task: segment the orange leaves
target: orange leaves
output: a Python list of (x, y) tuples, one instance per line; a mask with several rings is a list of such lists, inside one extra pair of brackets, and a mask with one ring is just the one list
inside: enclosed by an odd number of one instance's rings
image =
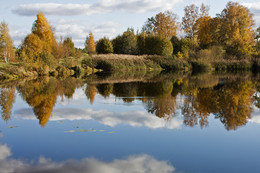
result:
[(94, 39), (94, 36), (92, 32), (90, 32), (88, 37), (86, 38), (85, 47), (86, 50), (88, 54), (95, 54), (96, 52), (96, 47)]
[(167, 38), (171, 38), (172, 36), (176, 36), (176, 32), (177, 32), (179, 26), (177, 20), (177, 15), (169, 11), (165, 11), (164, 13), (158, 13), (155, 17), (149, 18), (143, 27), (143, 30), (147, 33), (152, 34), (156, 34)]
[(40, 54), (45, 53), (49, 54), (53, 54), (54, 52), (54, 48), (58, 46), (51, 28), (47, 20), (44, 16), (43, 13), (39, 12), (37, 16), (37, 20), (35, 21), (32, 29), (32, 33), (27, 36), (24, 41), (21, 49), (25, 57), (22, 57), (23, 60), (28, 61), (35, 61), (39, 59)]

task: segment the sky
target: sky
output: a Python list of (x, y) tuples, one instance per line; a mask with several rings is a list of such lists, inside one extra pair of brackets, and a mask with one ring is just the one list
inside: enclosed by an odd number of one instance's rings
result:
[[(58, 40), (61, 37), (72, 37), (75, 46), (80, 48), (84, 47), (85, 38), (88, 36), (89, 32), (93, 32), (95, 39), (97, 40), (105, 36), (111, 39), (127, 30), (127, 28), (132, 27), (136, 30), (140, 30), (147, 19), (157, 14), (166, 10), (170, 10), (178, 15), (179, 21), (180, 21), (184, 14), (184, 7), (191, 4), (199, 6), (203, 3), (210, 6), (210, 15), (213, 17), (224, 9), (229, 0), (145, 0), (72, 0), (37, 0), (37, 2), (34, 0), (2, 0), (0, 8), (0, 21), (4, 21), (9, 25), (10, 33), (16, 47), (20, 45), (22, 40), (31, 32), (32, 24), (36, 19), (36, 15), (39, 11), (43, 12), (51, 25), (55, 30), (55, 35)], [(260, 4), (259, 0), (238, 0), (237, 2), (248, 7), (254, 15), (256, 27), (260, 26)]]

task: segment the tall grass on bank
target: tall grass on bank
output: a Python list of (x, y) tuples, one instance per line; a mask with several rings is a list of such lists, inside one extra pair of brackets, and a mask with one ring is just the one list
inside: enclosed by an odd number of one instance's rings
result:
[(83, 60), (84, 62), (83, 66), (87, 66), (94, 67), (98, 69), (101, 69), (107, 72), (118, 71), (131, 71), (136, 70), (134, 71), (143, 70), (161, 70), (161, 69), (160, 65), (151, 60), (146, 57), (148, 56), (143, 56), (125, 55), (107, 54), (105, 55), (93, 55), (91, 59), (87, 58)]

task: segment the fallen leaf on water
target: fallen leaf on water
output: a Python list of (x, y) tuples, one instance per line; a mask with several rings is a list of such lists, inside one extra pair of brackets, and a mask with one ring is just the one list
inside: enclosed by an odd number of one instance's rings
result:
[(64, 121), (57, 121), (57, 123), (64, 123)]
[(8, 126), (10, 127), (6, 127), (9, 128), (17, 128), (19, 126)]
[(116, 133), (113, 131), (109, 132), (107, 133)]
[(76, 131), (74, 130), (70, 130), (66, 131), (63, 132), (67, 133), (74, 133)]
[(73, 123), (78, 125), (79, 124), (88, 123), (86, 122), (75, 122), (77, 123)]
[(98, 130), (88, 130), (82, 129), (78, 129), (79, 132), (96, 132)]

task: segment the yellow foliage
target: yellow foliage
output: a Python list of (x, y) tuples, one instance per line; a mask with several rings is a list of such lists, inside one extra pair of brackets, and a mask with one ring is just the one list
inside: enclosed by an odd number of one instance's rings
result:
[(208, 45), (212, 43), (212, 33), (208, 31), (212, 30), (211, 29), (211, 17), (209, 16), (203, 16), (205, 17), (200, 17), (197, 21), (196, 23), (197, 29), (198, 40), (200, 44), (204, 45)]
[(183, 59), (184, 55), (183, 57), (183, 54), (179, 51), (176, 56), (177, 56), (178, 59)]
[(24, 41), (22, 45), (21, 51), (23, 56), (22, 59), (28, 61), (36, 61), (39, 59), (39, 55), (43, 53), (51, 55), (52, 54), (54, 54), (57, 47), (57, 43), (54, 36), (53, 32), (47, 20), (41, 11), (37, 16), (37, 20), (35, 21), (32, 29), (32, 33), (27, 36)]
[(15, 61), (15, 56), (13, 46), (13, 42), (10, 36), (8, 26), (5, 22), (2, 22), (0, 25), (0, 58), (4, 58), (4, 61), (7, 62), (11, 61)]
[(221, 42), (225, 44), (227, 46), (228, 50), (229, 53), (237, 55), (245, 55), (252, 54), (254, 42), (254, 35), (253, 26), (254, 24), (253, 15), (249, 10), (249, 9), (237, 3), (231, 2), (229, 2), (226, 7), (222, 12), (220, 17), (221, 19), (221, 26), (220, 30)]
[(85, 48), (87, 52), (87, 53), (91, 54), (95, 54), (96, 52), (96, 47), (93, 34), (91, 31), (89, 35), (86, 39), (85, 46)]

